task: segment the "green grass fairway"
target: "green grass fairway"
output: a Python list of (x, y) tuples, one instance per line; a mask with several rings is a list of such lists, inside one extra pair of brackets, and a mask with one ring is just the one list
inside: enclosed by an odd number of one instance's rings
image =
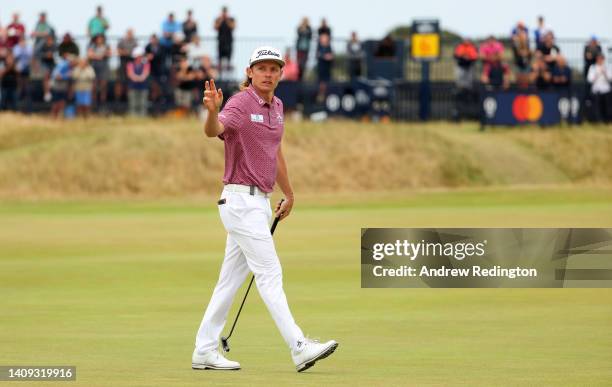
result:
[(359, 239), (361, 227), (612, 227), (612, 189), (526, 189), (372, 194), (365, 196), (299, 197), (293, 215), (279, 226), (275, 238), (284, 269), (285, 289), (296, 320), (310, 337), (338, 339), (340, 346), (334, 354), (305, 373), (297, 375), (283, 341), (256, 291), (250, 295), (231, 343), (230, 358), (240, 361), (243, 369), (237, 372), (191, 371), (191, 356), (195, 334), (218, 275), (225, 239), (213, 198), (149, 202), (4, 202), (0, 204), (0, 365), (77, 365), (78, 380), (71, 385), (94, 386), (307, 385), (532, 385), (611, 385), (612, 379), (612, 289), (360, 289)]

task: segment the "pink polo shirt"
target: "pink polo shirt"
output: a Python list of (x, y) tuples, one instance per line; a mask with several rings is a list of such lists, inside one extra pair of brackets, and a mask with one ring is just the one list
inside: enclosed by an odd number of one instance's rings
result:
[(283, 104), (279, 98), (274, 97), (271, 105), (262, 99), (251, 85), (246, 89), (232, 96), (219, 114), (219, 120), (224, 126), (225, 130), (219, 137), (224, 141), (225, 149), (225, 171), (223, 179), (224, 184), (235, 184), (254, 185), (264, 192), (272, 192), (276, 178), (277, 166), (277, 154), (284, 129)]
[(498, 41), (484, 41), (480, 46), (480, 55), (484, 56), (486, 61), (492, 60), (493, 56), (497, 54), (503, 55), (504, 47), (502, 43)]

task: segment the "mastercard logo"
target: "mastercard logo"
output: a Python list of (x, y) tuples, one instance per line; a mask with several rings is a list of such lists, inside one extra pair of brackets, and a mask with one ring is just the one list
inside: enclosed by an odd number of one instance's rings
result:
[(543, 113), (543, 105), (542, 101), (539, 96), (535, 95), (521, 95), (514, 98), (512, 106), (512, 110), (514, 118), (518, 121), (530, 121), (534, 122), (539, 120)]

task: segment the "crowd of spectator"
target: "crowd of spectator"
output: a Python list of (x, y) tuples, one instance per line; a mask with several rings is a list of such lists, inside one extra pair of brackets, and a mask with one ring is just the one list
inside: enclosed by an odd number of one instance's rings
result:
[[(65, 33), (60, 39), (44, 12), (40, 13), (37, 23), (28, 35), (16, 12), (6, 27), (0, 26), (0, 108), (16, 109), (18, 101), (32, 102), (30, 83), (34, 73), (42, 80), (42, 100), (50, 104), (52, 115), (61, 115), (68, 101), (75, 103), (77, 115), (88, 116), (94, 106), (97, 112), (105, 112), (109, 96), (114, 101), (127, 101), (128, 113), (135, 115), (145, 115), (161, 102), (172, 101), (177, 110), (186, 114), (197, 108), (203, 82), (211, 78), (222, 78), (233, 71), (232, 59), (236, 21), (224, 6), (212, 24), (217, 32), (216, 63), (206, 54), (198, 33), (198, 24), (192, 11), (188, 10), (183, 21), (179, 21), (170, 12), (161, 24), (160, 33), (151, 35), (146, 44), (139, 43), (132, 29), (128, 29), (113, 48), (107, 40), (110, 23), (101, 6), (87, 23), (87, 46), (83, 53), (70, 33)], [(505, 44), (492, 36), (478, 45), (466, 38), (454, 48), (458, 94), (460, 99), (471, 93), (481, 84), (490, 89), (506, 89), (513, 85), (520, 90), (569, 90), (573, 74), (555, 39), (554, 32), (545, 25), (544, 19), (540, 17), (532, 34), (524, 22), (517, 22)], [(308, 19), (303, 17), (296, 31), (297, 38), (294, 50), (288, 48), (285, 54), (284, 80), (301, 82), (305, 79), (310, 57), (316, 60), (317, 103), (324, 100), (336, 57), (332, 48), (332, 29), (324, 18), (315, 30)], [(602, 48), (594, 35), (585, 46), (583, 75), (589, 97), (603, 119), (609, 119), (610, 89), (611, 76), (605, 65)], [(346, 74), (351, 81), (363, 75), (364, 48), (356, 32), (352, 32), (345, 49)], [(391, 35), (387, 35), (379, 43), (374, 52), (375, 57), (394, 57), (396, 52), (395, 41)], [(111, 69), (110, 57), (118, 58), (117, 69)], [(313, 40), (316, 44), (315, 52), (310, 53)], [(114, 87), (108, 90), (111, 79)]]
[(569, 87), (571, 80), (571, 72), (564, 57), (555, 42), (554, 33), (545, 27), (543, 18), (538, 19), (538, 28), (534, 31), (533, 47), (529, 35), (529, 30), (523, 22), (519, 22), (512, 30), (510, 39), (513, 67), (506, 61), (504, 44), (491, 35), (477, 47), (471, 40), (466, 39), (457, 46), (454, 53), (458, 68), (458, 84), (462, 87), (473, 87), (477, 78), (474, 73), (478, 60), (483, 64), (479, 79), (481, 83), (492, 89), (507, 89), (510, 85), (513, 77), (515, 85), (520, 89), (534, 88), (540, 90), (556, 89), (563, 90)]
[[(518, 90), (554, 91), (564, 93), (569, 93), (572, 80), (572, 71), (555, 40), (554, 32), (545, 25), (544, 17), (540, 16), (537, 21), (537, 26), (533, 32), (533, 40), (531, 40), (528, 27), (521, 20), (511, 31), (510, 40), (511, 59), (507, 60), (504, 44), (493, 36), (489, 37), (478, 46), (469, 39), (465, 39), (455, 47), (454, 54), (457, 66), (456, 76), (459, 99), (463, 99), (478, 86), (477, 80), (488, 89), (497, 90), (509, 89), (512, 82)], [(584, 58), (583, 81), (586, 86), (587, 102), (593, 103), (593, 110), (597, 120), (608, 121), (612, 118), (608, 109), (610, 102), (610, 84), (612, 76), (605, 64), (603, 51), (596, 36), (592, 36), (584, 49)], [(475, 72), (479, 61), (482, 65), (479, 78)]]
[[(201, 97), (201, 85), (207, 80), (218, 77), (222, 71), (230, 69), (232, 51), (233, 33), (236, 23), (224, 6), (213, 25), (218, 32), (218, 61), (221, 65), (217, 67), (203, 49), (198, 34), (198, 26), (191, 10), (187, 11), (185, 20), (179, 23), (171, 12), (162, 23), (160, 34), (152, 34), (145, 45), (139, 43), (132, 29), (128, 29), (114, 48), (107, 42), (107, 34), (110, 24), (101, 7), (97, 7), (95, 14), (87, 23), (87, 46), (83, 53), (70, 33), (65, 33), (60, 39), (54, 27), (48, 22), (46, 12), (41, 12), (32, 32), (28, 34), (17, 13), (13, 14), (11, 22), (6, 27), (0, 26), (0, 108), (4, 110), (16, 110), (18, 100), (31, 105), (33, 92), (30, 86), (34, 73), (42, 80), (42, 100), (50, 105), (53, 117), (63, 115), (68, 102), (74, 102), (77, 115), (88, 116), (94, 106), (98, 112), (106, 112), (109, 96), (115, 101), (127, 100), (130, 114), (145, 115), (161, 100), (170, 96), (179, 111), (189, 113)], [(116, 56), (119, 62), (116, 70), (110, 67), (111, 56)], [(114, 80), (114, 90), (108, 90), (110, 80)]]

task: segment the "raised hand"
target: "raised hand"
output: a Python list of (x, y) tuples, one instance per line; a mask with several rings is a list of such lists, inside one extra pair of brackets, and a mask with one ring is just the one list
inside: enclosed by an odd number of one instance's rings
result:
[(220, 108), (222, 104), (223, 100), (223, 94), (221, 88), (217, 89), (213, 78), (210, 81), (206, 81), (205, 84), (203, 103), (206, 108), (209, 112), (217, 112)]

